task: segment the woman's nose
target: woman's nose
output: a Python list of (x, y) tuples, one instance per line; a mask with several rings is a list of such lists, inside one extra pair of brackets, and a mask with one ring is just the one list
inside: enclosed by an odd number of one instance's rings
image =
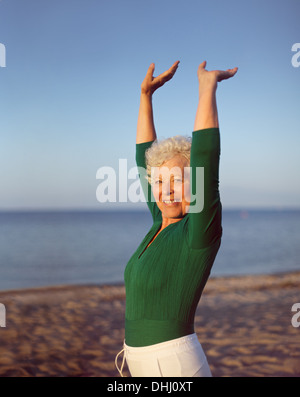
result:
[(169, 182), (167, 182), (162, 184), (162, 194), (165, 196), (170, 196), (173, 192), (174, 194), (174, 185), (171, 181), (171, 183)]

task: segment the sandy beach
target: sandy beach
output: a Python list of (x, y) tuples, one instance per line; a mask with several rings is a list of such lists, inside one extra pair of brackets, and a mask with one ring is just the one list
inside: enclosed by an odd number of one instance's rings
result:
[[(122, 348), (124, 334), (125, 290), (123, 285), (110, 285), (104, 286), (88, 285), (86, 286), (62, 286), (0, 292), (0, 303), (4, 304), (6, 309), (6, 327), (0, 328), (0, 377), (119, 377), (114, 362), (115, 356)], [(195, 330), (207, 356), (214, 377), (300, 377), (300, 327), (294, 327), (291, 321), (294, 314), (291, 310), (293, 304), (300, 301), (300, 272), (275, 275), (246, 276), (209, 279), (197, 310), (195, 321)], [(127, 368), (123, 374), (128, 375)]]

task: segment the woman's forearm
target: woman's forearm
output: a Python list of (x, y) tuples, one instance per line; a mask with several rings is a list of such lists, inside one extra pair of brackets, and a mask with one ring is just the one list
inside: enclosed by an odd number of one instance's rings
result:
[(219, 127), (216, 97), (216, 92), (218, 83), (222, 81), (230, 78), (234, 76), (239, 68), (236, 67), (232, 69), (207, 71), (205, 68), (206, 66), (206, 60), (199, 65), (197, 73), (199, 82), (199, 101), (197, 109), (194, 127), (194, 131), (201, 129)]
[(199, 100), (197, 108), (194, 126), (194, 131), (209, 128), (219, 127), (218, 116), (216, 97), (216, 88), (210, 88), (203, 91), (199, 90)]
[(138, 116), (137, 129), (136, 142), (137, 144), (152, 141), (156, 139), (156, 133), (154, 123), (153, 112), (152, 99), (152, 95), (148, 94), (141, 93), (140, 102), (139, 112)]
[(168, 70), (156, 77), (152, 76), (155, 68), (155, 64), (153, 62), (149, 67), (146, 76), (141, 85), (141, 92), (139, 113), (138, 117), (137, 130), (136, 143), (141, 143), (148, 142), (152, 141), (156, 139), (156, 133), (154, 123), (152, 101), (152, 96), (155, 91), (162, 86), (173, 77), (178, 67), (179, 61), (176, 61)]

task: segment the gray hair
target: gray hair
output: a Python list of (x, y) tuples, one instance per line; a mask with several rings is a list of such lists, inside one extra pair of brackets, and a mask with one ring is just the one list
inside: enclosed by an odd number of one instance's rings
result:
[(185, 159), (188, 167), (190, 163), (190, 156), (192, 137), (178, 135), (173, 137), (168, 138), (161, 141), (154, 141), (150, 148), (147, 149), (145, 154), (147, 171), (148, 180), (151, 184), (151, 167), (160, 167), (167, 161), (178, 155)]

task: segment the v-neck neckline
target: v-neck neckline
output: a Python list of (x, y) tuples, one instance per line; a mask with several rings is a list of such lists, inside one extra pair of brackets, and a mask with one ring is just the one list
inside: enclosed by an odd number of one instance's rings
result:
[[(176, 222), (171, 223), (168, 225), (163, 229), (162, 229), (160, 233), (158, 233), (162, 225), (162, 221), (158, 224), (158, 228), (155, 229), (155, 233), (154, 234), (150, 240), (147, 239), (147, 240), (144, 247), (138, 256), (138, 260), (139, 260), (143, 257), (145, 253), (154, 243), (158, 238), (159, 240), (157, 241), (159, 241), (161, 237), (160, 238), (161, 233), (162, 233), (172, 225), (174, 225), (182, 221), (183, 218)], [(155, 237), (156, 236), (158, 237)]]
[[(159, 233), (158, 234), (159, 231), (162, 225), (162, 223), (161, 221), (158, 225), (158, 227), (156, 228), (154, 233), (150, 239), (149, 241), (147, 238), (147, 242), (146, 240), (145, 245), (142, 250), (138, 256), (138, 259), (142, 259), (141, 258), (144, 254), (150, 247), (158, 237), (159, 234), (160, 234), (167, 228), (165, 228)], [(157, 236), (155, 239), (156, 234)], [(152, 240), (152, 244), (151, 242)]]

